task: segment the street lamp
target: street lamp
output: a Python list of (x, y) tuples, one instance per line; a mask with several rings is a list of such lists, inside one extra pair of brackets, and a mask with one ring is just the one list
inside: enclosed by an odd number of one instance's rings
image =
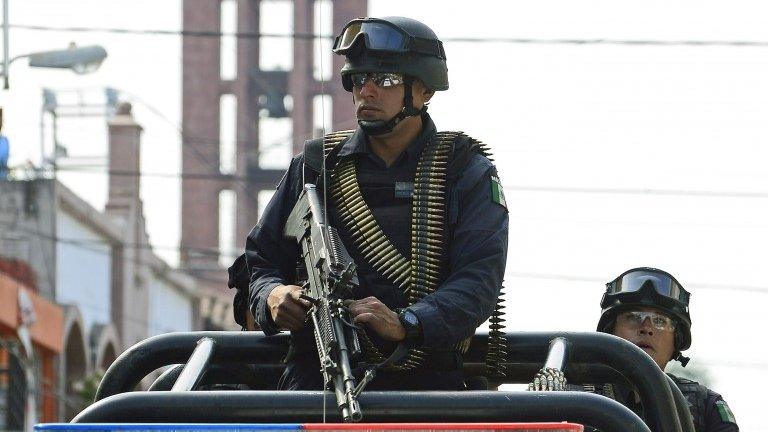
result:
[(64, 50), (57, 50), (25, 54), (13, 58), (5, 63), (2, 73), (5, 82), (4, 86), (5, 90), (9, 88), (9, 78), (8, 69), (13, 62), (22, 58), (29, 58), (29, 67), (69, 69), (78, 74), (84, 74), (92, 72), (96, 70), (107, 56), (107, 52), (103, 47), (95, 45), (93, 46), (77, 47), (72, 43), (69, 48)]
[(22, 58), (29, 58), (29, 67), (72, 69), (76, 74), (83, 74), (92, 72), (96, 70), (107, 56), (107, 52), (103, 47), (95, 45), (94, 46), (78, 47), (72, 42), (68, 49), (31, 53), (23, 55), (17, 56), (9, 60), (9, 41), (8, 0), (3, 0), (3, 25), (4, 43), (3, 50), (4, 52), (2, 74), (4, 81), (4, 88), (9, 89), (9, 68), (11, 63)]
[[(105, 49), (100, 46), (94, 46), (78, 47), (71, 45), (69, 49), (43, 52), (28, 54), (30, 67), (71, 69), (77, 74), (84, 74), (92, 72), (96, 70), (107, 56)], [(25, 56), (17, 56), (11, 61)]]

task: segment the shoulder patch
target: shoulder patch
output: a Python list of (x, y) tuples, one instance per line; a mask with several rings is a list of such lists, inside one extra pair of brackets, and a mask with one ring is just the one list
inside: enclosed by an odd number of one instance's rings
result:
[(722, 421), (731, 423), (736, 424), (735, 416), (734, 416), (727, 403), (723, 400), (719, 400), (715, 402), (719, 414)]
[(491, 175), (491, 197), (492, 201), (502, 206), (506, 209), (507, 207), (502, 185), (499, 179), (496, 175)]

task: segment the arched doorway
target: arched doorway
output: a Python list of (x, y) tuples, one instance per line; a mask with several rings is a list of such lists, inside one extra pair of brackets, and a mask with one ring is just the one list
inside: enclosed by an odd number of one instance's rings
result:
[(101, 356), (101, 362), (98, 368), (102, 371), (106, 371), (112, 363), (116, 360), (117, 356), (117, 351), (115, 346), (109, 343), (105, 348)]
[(91, 329), (90, 335), (91, 339), (91, 351), (93, 354), (92, 363), (94, 371), (97, 375), (103, 374), (116, 359), (121, 351), (121, 346), (117, 332), (113, 324), (95, 324)]
[(78, 413), (84, 408), (84, 402), (80, 396), (78, 386), (83, 381), (87, 374), (88, 369), (87, 364), (87, 356), (85, 340), (80, 324), (74, 321), (69, 329), (68, 333), (65, 340), (64, 361), (64, 399), (61, 401), (64, 405), (64, 421), (70, 421)]

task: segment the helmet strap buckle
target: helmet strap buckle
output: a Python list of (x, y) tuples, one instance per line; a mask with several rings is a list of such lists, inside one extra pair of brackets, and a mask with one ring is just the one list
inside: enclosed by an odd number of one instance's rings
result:
[(686, 367), (686, 366), (690, 360), (690, 358), (683, 355), (682, 353), (678, 352), (676, 356), (672, 359), (677, 361), (680, 362), (682, 367)]

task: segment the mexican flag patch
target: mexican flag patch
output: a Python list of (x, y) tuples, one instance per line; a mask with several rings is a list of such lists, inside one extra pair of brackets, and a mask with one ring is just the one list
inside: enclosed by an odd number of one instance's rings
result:
[(732, 412), (727, 404), (724, 400), (719, 400), (715, 402), (717, 409), (722, 421), (731, 423), (736, 424), (735, 418)]
[(507, 206), (502, 186), (498, 177), (496, 176), (491, 176), (491, 197), (492, 201), (502, 206), (503, 206), (506, 210)]

